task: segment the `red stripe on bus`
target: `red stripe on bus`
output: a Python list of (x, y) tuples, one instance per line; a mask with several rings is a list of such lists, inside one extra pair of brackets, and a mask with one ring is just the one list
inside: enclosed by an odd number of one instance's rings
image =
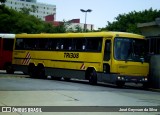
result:
[(26, 65), (30, 62), (31, 56), (29, 52), (26, 54), (26, 56), (22, 63), (24, 65)]
[(85, 69), (85, 67), (84, 63), (83, 63), (80, 68), (81, 69)]

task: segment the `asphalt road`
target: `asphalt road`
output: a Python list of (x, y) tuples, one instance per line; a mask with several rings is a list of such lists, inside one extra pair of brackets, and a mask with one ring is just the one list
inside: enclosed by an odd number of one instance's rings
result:
[[(100, 83), (99, 84), (95, 86), (89, 85), (87, 81), (72, 80), (69, 82), (61, 80), (56, 80), (46, 79), (48, 80), (40, 79), (35, 79), (31, 78), (30, 79), (28, 75), (18, 74), (12, 75), (6, 74), (2, 72), (1, 74), (0, 72), (0, 106), (123, 106), (131, 106), (129, 107), (136, 106), (159, 106), (160, 108), (160, 92), (155, 92), (148, 90), (144, 90), (140, 87), (130, 86), (126, 86), (123, 88), (117, 88), (116, 86), (108, 84), (104, 84)], [(95, 115), (101, 115), (101, 114), (105, 115), (108, 113), (104, 112), (96, 112), (91, 114)], [(145, 113), (146, 114), (150, 115), (151, 114), (156, 115), (160, 114), (160, 113), (156, 112), (145, 112)], [(119, 113), (114, 112), (114, 114), (124, 114), (128, 115), (128, 112), (117, 112)], [(15, 115), (19, 114), (24, 115), (28, 113), (20, 113), (16, 112)], [(137, 112), (135, 113), (144, 115), (144, 113), (144, 112)], [(59, 112), (55, 114), (61, 114), (63, 115), (64, 113), (63, 113)], [(129, 114), (134, 114), (134, 112), (129, 112)], [(84, 114), (90, 114), (89, 112), (88, 112)], [(71, 114), (69, 113), (65, 113), (66, 114), (70, 115)], [(78, 114), (82, 114), (81, 112), (79, 113), (75, 113)], [(113, 112), (109, 113), (113, 115)], [(49, 114), (54, 114), (52, 113), (46, 113)], [(74, 114), (74, 112), (70, 113), (73, 114)]]

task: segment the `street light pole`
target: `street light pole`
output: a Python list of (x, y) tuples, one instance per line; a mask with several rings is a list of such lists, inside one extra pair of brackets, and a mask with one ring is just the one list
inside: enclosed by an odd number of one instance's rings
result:
[(92, 10), (91, 9), (83, 10), (85, 9), (80, 9), (80, 11), (85, 13), (85, 19), (84, 30), (86, 33), (87, 27), (86, 23), (87, 17), (87, 12), (92, 12)]

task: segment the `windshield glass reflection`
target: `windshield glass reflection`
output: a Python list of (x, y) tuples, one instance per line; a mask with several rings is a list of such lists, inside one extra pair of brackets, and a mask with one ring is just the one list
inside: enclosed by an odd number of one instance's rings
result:
[(114, 53), (114, 58), (118, 60), (129, 61), (147, 62), (146, 49), (146, 43), (145, 45), (146, 41), (144, 40), (139, 39), (123, 38), (115, 38)]

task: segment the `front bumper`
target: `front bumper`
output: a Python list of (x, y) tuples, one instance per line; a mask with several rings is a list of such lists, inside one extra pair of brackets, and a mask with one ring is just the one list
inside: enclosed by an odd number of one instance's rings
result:
[(117, 77), (117, 81), (130, 82), (139, 83), (143, 83), (148, 82), (148, 78), (145, 76), (130, 76), (122, 75), (118, 75)]

